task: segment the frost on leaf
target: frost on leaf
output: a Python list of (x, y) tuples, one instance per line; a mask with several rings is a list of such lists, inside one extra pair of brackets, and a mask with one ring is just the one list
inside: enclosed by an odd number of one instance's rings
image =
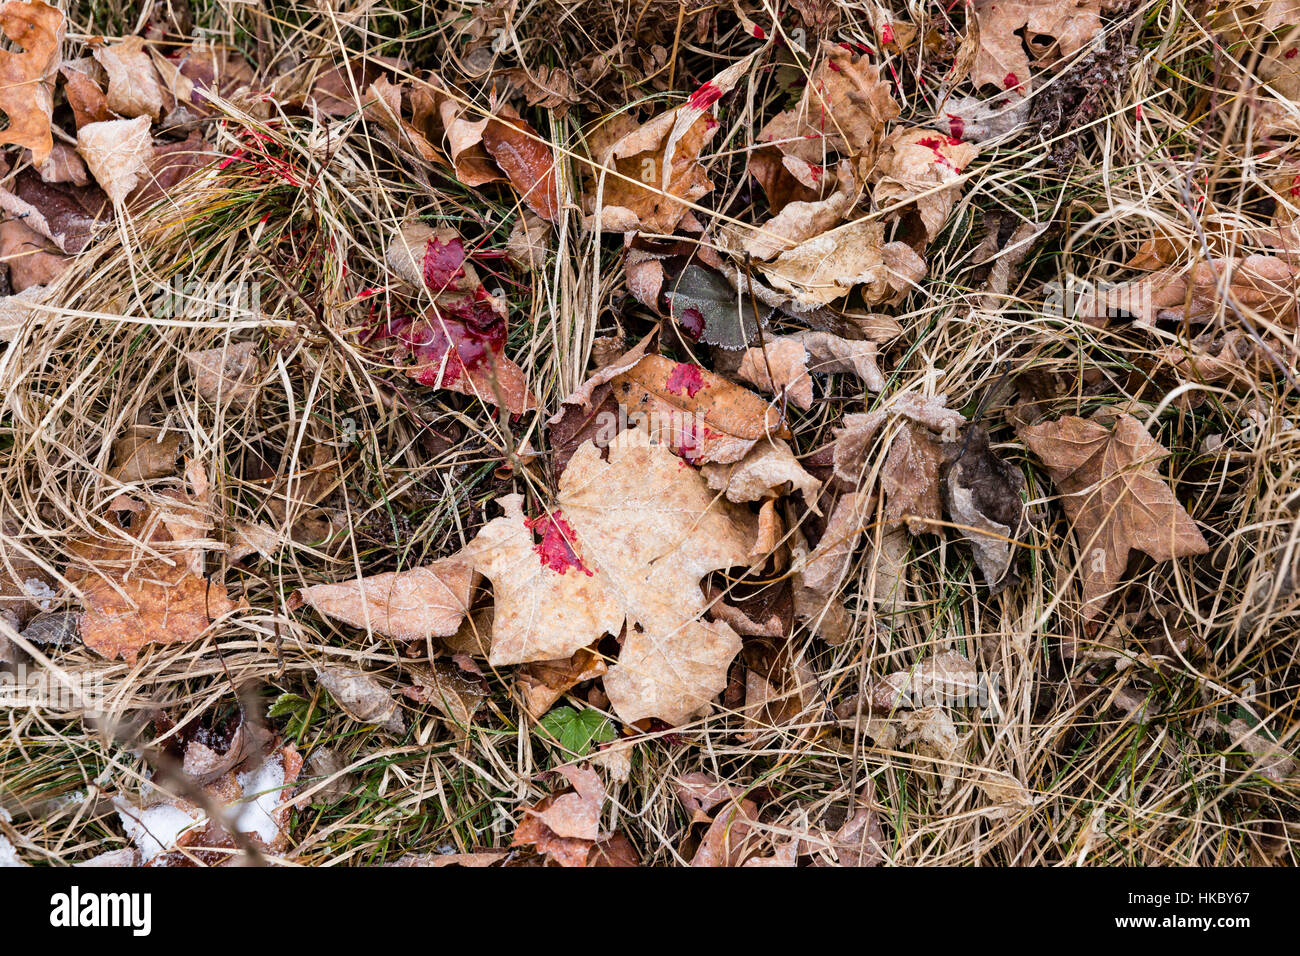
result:
[(604, 678), (605, 690), (617, 715), (627, 723), (651, 716), (678, 725), (704, 709), (725, 686), (727, 667), (740, 649), (740, 639), (728, 625), (700, 620), (706, 608), (699, 580), (713, 570), (750, 565), (748, 552), (755, 533), (752, 515), (717, 496), (701, 476), (639, 428), (621, 432), (610, 445), (608, 462), (591, 441), (578, 448), (563, 474), (553, 510), (533, 520), (525, 518), (518, 495), (500, 500), (506, 514), (488, 523), (465, 552), (492, 582), (495, 606), (489, 663), (499, 665), (566, 658), (602, 637), (628, 628), (619, 657)]
[(926, 129), (911, 128), (897, 130), (888, 137), (880, 160), (874, 174), (873, 199), (883, 209), (906, 203), (894, 215), (903, 215), (914, 209), (922, 224), (926, 240), (932, 240), (939, 234), (960, 194), (959, 178), (978, 153), (978, 148), (959, 139)]
[(858, 220), (824, 233), (782, 253), (770, 262), (757, 266), (775, 290), (790, 296), (796, 309), (809, 310), (828, 305), (846, 296), (855, 288), (861, 288), (868, 305), (899, 302), (927, 271), (926, 263), (905, 242), (884, 242), (885, 226), (879, 222)]
[[(1019, 437), (1042, 461), (1063, 495), (1063, 506), (1082, 554), (1080, 564), (1085, 620), (1099, 618), (1123, 577), (1132, 550), (1140, 550), (1159, 562), (1210, 550), (1199, 529), (1158, 473), (1158, 463), (1169, 454), (1132, 416), (1102, 410), (1090, 420), (1067, 415), (1056, 421), (1020, 428)], [(1113, 427), (1106, 427), (1110, 417), (1114, 418)]]

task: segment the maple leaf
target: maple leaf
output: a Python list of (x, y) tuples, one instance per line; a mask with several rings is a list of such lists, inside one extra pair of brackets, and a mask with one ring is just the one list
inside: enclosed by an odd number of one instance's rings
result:
[(857, 220), (815, 237), (785, 251), (769, 262), (755, 264), (775, 290), (791, 296), (795, 308), (803, 310), (819, 308), (845, 296), (856, 287), (861, 287), (867, 304), (898, 302), (928, 270), (925, 263), (906, 242), (884, 242), (885, 225), (877, 221)]
[(619, 634), (626, 620), (628, 630), (617, 662), (605, 675), (604, 688), (617, 715), (627, 723), (651, 716), (679, 725), (703, 709), (725, 687), (727, 667), (740, 648), (740, 638), (724, 623), (701, 621), (706, 606), (698, 581), (713, 570), (750, 564), (748, 553), (754, 535), (752, 515), (713, 494), (705, 479), (638, 428), (621, 432), (610, 445), (608, 462), (591, 441), (580, 447), (563, 473), (553, 511), (532, 520), (524, 518), (519, 495), (500, 499), (505, 514), (488, 523), (464, 552), (492, 582), (495, 604), (489, 660), (494, 666), (566, 658), (606, 634)]
[(167, 503), (151, 507), (132, 502), (108, 515), (106, 536), (74, 542), (68, 549), (75, 562), (65, 573), (71, 585), (80, 591), (86, 609), (79, 626), (85, 645), (110, 660), (119, 656), (134, 664), (140, 650), (149, 643), (163, 645), (192, 642), (202, 636), (213, 620), (238, 608), (221, 581), (202, 576), (203, 541), (193, 537), (210, 529), (206, 480), (192, 462), (186, 470), (194, 494), (175, 493)]
[(600, 814), (607, 795), (599, 775), (587, 766), (564, 766), (558, 771), (571, 786), (564, 791), (549, 795), (533, 806), (524, 809), (524, 816), (517, 828), (511, 846), (533, 846), (537, 852), (564, 867), (604, 866), (638, 866), (640, 860), (621, 832), (602, 837), (600, 830)]
[(1026, 94), (1030, 80), (1030, 62), (1020, 30), (1029, 38), (1054, 37), (1056, 42), (1037, 46), (1035, 52), (1039, 62), (1044, 62), (1055, 46), (1062, 56), (1070, 56), (1091, 41), (1101, 29), (1100, 10), (1102, 0), (975, 0), (973, 13), (978, 21), (980, 44), (970, 78), (975, 86), (994, 85), (1005, 90)]
[[(1085, 619), (1093, 620), (1100, 616), (1123, 576), (1131, 552), (1138, 549), (1158, 561), (1207, 552), (1209, 547), (1198, 528), (1157, 472), (1158, 463), (1169, 454), (1132, 416), (1102, 409), (1090, 420), (1073, 416), (1019, 429), (1017, 434), (1042, 461), (1063, 495), (1063, 505), (1084, 558), (1080, 561)], [(1110, 429), (1104, 423), (1113, 415), (1114, 423)]]
[(128, 120), (113, 120), (85, 125), (77, 131), (77, 148), (88, 169), (115, 207), (120, 206), (146, 175), (149, 164), (153, 157), (153, 144), (150, 134), (150, 121), (147, 115)]
[(59, 65), (67, 18), (62, 11), (39, 0), (8, 0), (0, 6), (0, 27), (7, 38), (21, 47), (21, 51), (0, 50), (0, 108), (8, 117), (8, 127), (0, 133), (0, 143), (17, 145), (32, 150), (34, 166), (41, 166), (51, 152), (53, 141), (50, 125), (53, 111), (54, 75)]
[(156, 122), (163, 112), (165, 96), (157, 71), (141, 37), (131, 36), (119, 42), (98, 47), (94, 52), (94, 57), (103, 67), (108, 79), (106, 102), (108, 109), (124, 118), (131, 119), (146, 115)]

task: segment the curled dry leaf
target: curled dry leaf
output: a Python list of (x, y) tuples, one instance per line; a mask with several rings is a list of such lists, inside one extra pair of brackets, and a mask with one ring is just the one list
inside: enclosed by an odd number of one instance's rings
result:
[(835, 474), (845, 481), (856, 482), (867, 459), (867, 454), (876, 435), (886, 422), (896, 417), (901, 417), (937, 433), (947, 442), (954, 441), (966, 420), (961, 414), (946, 407), (947, 396), (942, 393), (929, 399), (915, 392), (903, 392), (871, 412), (845, 415), (843, 426), (836, 430), (833, 457)]
[(108, 109), (126, 119), (146, 116), (155, 121), (161, 117), (165, 101), (164, 91), (150, 55), (141, 37), (131, 36), (117, 43), (100, 46), (94, 52), (94, 57), (102, 66), (108, 78), (106, 101)]
[(736, 462), (763, 437), (789, 438), (789, 433), (778, 409), (742, 387), (696, 365), (678, 363), (658, 355), (648, 355), (611, 379), (614, 397), (625, 408), (629, 424), (644, 423), (649, 432), (692, 464)]
[[(874, 180), (873, 197), (877, 205), (883, 208), (912, 203), (922, 223), (926, 240), (933, 240), (940, 232), (960, 194), (958, 182), (962, 173), (978, 153), (978, 147), (924, 128), (897, 129), (886, 139), (880, 160), (872, 175)], [(896, 216), (900, 216), (910, 210), (905, 206)]]
[(71, 255), (79, 252), (90, 242), (95, 225), (113, 212), (107, 198), (96, 186), (81, 187), (44, 182), (34, 170), (24, 169), (13, 178), (10, 189), (0, 188), (0, 208), (49, 240), (61, 251)]
[[(826, 841), (837, 865), (845, 867), (866, 867), (877, 866), (886, 861), (886, 841), (875, 807), (875, 789), (873, 783), (869, 778), (858, 794), (856, 810)], [(823, 862), (818, 859), (813, 865)]]
[(812, 381), (807, 372), (808, 353), (800, 342), (792, 338), (776, 337), (766, 340), (762, 346), (746, 349), (736, 373), (739, 378), (768, 393), (785, 397), (799, 409), (810, 409), (813, 399)]
[(776, 291), (789, 295), (796, 310), (816, 309), (842, 298), (855, 288), (860, 288), (868, 305), (899, 302), (927, 271), (926, 263), (904, 242), (884, 242), (884, 223), (859, 220), (825, 233), (782, 253), (770, 262), (756, 265)]
[(509, 236), (506, 249), (508, 259), (515, 268), (523, 271), (542, 268), (550, 251), (551, 226), (546, 221), (529, 210), (523, 210), (517, 218)]
[(258, 392), (262, 369), (255, 342), (240, 342), (185, 354), (196, 392), (213, 403), (224, 401), (234, 407), (244, 407), (252, 403)]
[(698, 583), (704, 575), (721, 568), (749, 565), (748, 550), (754, 536), (752, 516), (717, 497), (701, 476), (637, 428), (620, 433), (610, 445), (608, 462), (592, 442), (579, 447), (562, 476), (554, 511), (526, 520), (519, 495), (500, 500), (506, 514), (488, 523), (465, 552), (493, 583), (495, 606), (490, 663), (497, 665), (564, 658), (606, 634), (628, 629), (618, 661), (604, 678), (605, 690), (617, 715), (627, 723), (651, 716), (679, 725), (701, 710), (725, 687), (727, 666), (740, 648), (740, 640), (726, 624), (700, 621), (706, 606)]
[(554, 223), (560, 211), (560, 203), (554, 156), (550, 147), (532, 126), (522, 119), (514, 109), (507, 105), (498, 110), (498, 115), (489, 121), (483, 131), (483, 145), (490, 156), (505, 173), (509, 181), (519, 192), (524, 202), (543, 220)]
[(975, 559), (991, 592), (998, 593), (1015, 577), (1012, 571), (1013, 543), (1027, 527), (1027, 515), (1023, 499), (1026, 483), (1020, 470), (999, 458), (990, 451), (988, 433), (980, 426), (970, 425), (945, 478), (945, 501), (952, 521), (963, 526), (961, 532), (971, 544)]
[(147, 115), (128, 120), (115, 120), (88, 124), (77, 130), (78, 150), (89, 170), (114, 206), (120, 206), (142, 180), (153, 157), (153, 145), (150, 135), (150, 121)]
[(469, 563), (456, 556), (405, 571), (382, 573), (352, 581), (306, 587), (296, 592), (299, 598), (320, 613), (351, 625), (402, 641), (421, 641), (455, 634), (467, 612), (475, 577)]
[(165, 432), (161, 429), (137, 425), (131, 427), (113, 444), (111, 477), (122, 482), (139, 482), (172, 475), (176, 472), (176, 460), (179, 453), (181, 437), (180, 432)]
[(405, 665), (415, 681), (414, 686), (402, 688), (403, 695), (416, 702), (433, 706), (459, 728), (468, 728), (478, 710), (488, 695), (488, 691), (481, 678), (462, 670), (455, 662), (435, 661), (428, 665), (413, 663)]
[(885, 378), (877, 364), (878, 347), (874, 341), (849, 339), (824, 331), (806, 331), (795, 333), (792, 337), (803, 345), (809, 356), (809, 371), (821, 373), (848, 373), (856, 375), (870, 392), (880, 392), (885, 386)]
[(710, 464), (702, 466), (701, 472), (711, 488), (723, 491), (728, 500), (739, 503), (777, 497), (791, 490), (798, 490), (811, 510), (818, 511), (816, 503), (822, 484), (801, 466), (787, 443), (779, 439), (759, 441), (740, 462), (726, 465)]
[(63, 143), (55, 143), (45, 161), (38, 166), (33, 162), (42, 181), (46, 183), (70, 183), (76, 186), (86, 186), (89, 182), (89, 175), (84, 163), (73, 148)]
[(382, 726), (393, 733), (402, 733), (406, 727), (405, 719), (397, 700), (391, 692), (373, 676), (364, 671), (340, 665), (316, 666), (315, 671), (318, 682), (331, 696), (341, 709), (351, 718), (362, 723)]
[[(785, 203), (775, 215), (755, 229), (746, 229), (738, 235), (741, 250), (755, 258), (765, 260), (836, 227), (846, 219), (856, 203), (860, 193), (860, 188), (853, 177), (850, 163), (842, 160), (837, 178), (838, 188), (825, 199), (794, 200)], [(734, 227), (723, 227), (722, 238), (731, 243), (736, 242)]]
[(102, 74), (102, 69), (97, 62), (90, 58), (65, 61), (60, 68), (64, 81), (64, 95), (73, 112), (75, 125), (78, 130), (89, 123), (107, 121), (116, 118), (108, 108), (106, 95), (93, 74)]
[(1084, 619), (1099, 618), (1122, 579), (1132, 550), (1140, 550), (1159, 562), (1210, 550), (1199, 529), (1158, 473), (1158, 463), (1170, 454), (1131, 416), (1102, 409), (1090, 420), (1072, 416), (1019, 429), (1018, 435), (1045, 466), (1063, 496), (1063, 506), (1072, 525), (1080, 552)]
[(910, 669), (895, 672), (873, 684), (870, 691), (870, 707), (872, 711), (891, 712), (897, 709), (913, 709), (932, 706), (963, 707), (976, 700), (980, 685), (980, 676), (974, 665), (957, 651), (947, 650), (929, 656)]
[(607, 671), (607, 666), (601, 656), (591, 648), (583, 648), (568, 658), (558, 660), (533, 662), (522, 667), (518, 675), (518, 686), (526, 710), (532, 717), (541, 717), (566, 693), (578, 684), (604, 675)]
[(587, 866), (592, 851), (600, 837), (600, 816), (606, 794), (599, 775), (588, 767), (567, 766), (558, 769), (571, 786), (566, 791), (546, 797), (530, 808), (526, 808), (512, 840), (512, 846), (532, 846), (541, 854), (562, 866), (571, 867)]
[(61, 254), (45, 238), (18, 220), (7, 220), (0, 224), (0, 263), (7, 269), (10, 288), (17, 293), (52, 283), (70, 265), (71, 259)]
[(53, 143), (51, 124), (55, 75), (61, 60), (61, 49), (66, 27), (66, 17), (62, 11), (39, 0), (6, 0), (0, 7), (0, 27), (8, 39), (19, 46), (21, 50), (0, 50), (0, 108), (8, 118), (8, 127), (0, 132), (0, 143), (17, 145), (32, 150), (34, 166), (42, 165), (50, 153)]
[(132, 664), (145, 644), (166, 645), (196, 641), (207, 630), (212, 621), (238, 608), (228, 596), (224, 583), (202, 576), (203, 549), (192, 537), (196, 522), (202, 521), (206, 503), (201, 491), (198, 495), (177, 494), (172, 510), (140, 506), (135, 511), (111, 512), (104, 522), (107, 531), (100, 537), (78, 541), (68, 547), (72, 560), (66, 574), (70, 584), (80, 592), (85, 609), (79, 628), (85, 645), (108, 659), (122, 657)]
[(1211, 318), (1221, 311), (1231, 315), (1233, 305), (1247, 316), (1256, 316), (1292, 327), (1297, 324), (1297, 296), (1300, 291), (1300, 277), (1295, 266), (1283, 256), (1253, 255), (1241, 258), (1222, 258), (1198, 263), (1189, 269), (1178, 267), (1160, 270), (1141, 279), (1080, 297), (1077, 317), (1101, 326), (1121, 313), (1128, 313), (1147, 325), (1163, 319), (1192, 320)]
[[(990, 85), (1024, 95), (1028, 89), (1030, 77), (1030, 62), (1025, 47), (1027, 41), (1034, 50), (1038, 63), (1046, 62), (1054, 47), (1061, 56), (1070, 56), (1090, 42), (1101, 29), (1100, 12), (1102, 0), (974, 0), (974, 15), (979, 25), (980, 46), (970, 78), (975, 86)], [(1043, 37), (1054, 38), (1056, 42), (1043, 45), (1038, 42)]]

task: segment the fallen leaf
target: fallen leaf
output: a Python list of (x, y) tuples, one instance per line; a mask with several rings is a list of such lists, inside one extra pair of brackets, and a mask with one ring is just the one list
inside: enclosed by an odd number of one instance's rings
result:
[(728, 500), (737, 503), (749, 502), (783, 495), (788, 491), (799, 490), (812, 511), (818, 511), (816, 503), (822, 484), (801, 466), (786, 443), (778, 438), (757, 443), (740, 462), (732, 464), (706, 464), (700, 469), (710, 488), (723, 491)]
[(7, 267), (10, 288), (16, 293), (52, 283), (70, 265), (71, 259), (61, 254), (45, 238), (18, 220), (7, 220), (0, 224), (0, 263)]
[(80, 128), (77, 135), (78, 149), (90, 172), (114, 206), (120, 206), (145, 175), (153, 154), (153, 145), (150, 135), (150, 121), (146, 115), (129, 120), (115, 120), (88, 124)]
[[(77, 541), (68, 547), (72, 561), (65, 573), (71, 585), (81, 593), (85, 610), (79, 627), (85, 645), (108, 659), (122, 657), (133, 665), (141, 649), (148, 644), (168, 645), (195, 641), (205, 633), (212, 621), (236, 609), (222, 582), (194, 572), (193, 564), (203, 556), (192, 540), (177, 541), (166, 510), (142, 507), (138, 513), (125, 512), (126, 518), (113, 511), (105, 520), (106, 533), (99, 537)], [(193, 504), (193, 497), (176, 504)]]
[(950, 792), (961, 771), (960, 755), (962, 742), (950, 715), (943, 707), (929, 706), (905, 713), (901, 719), (897, 747), (913, 746), (917, 753), (931, 760), (940, 779), (941, 793), (946, 794)]
[(618, 662), (605, 675), (604, 688), (617, 715), (627, 723), (651, 716), (676, 725), (687, 721), (725, 687), (727, 666), (740, 648), (740, 640), (726, 625), (699, 620), (706, 608), (697, 582), (708, 572), (731, 566), (747, 566), (753, 518), (728, 502), (718, 501), (702, 477), (638, 428), (622, 432), (610, 445), (608, 462), (592, 442), (582, 445), (562, 475), (554, 509), (536, 519), (525, 519), (518, 494), (500, 500), (505, 515), (488, 523), (465, 551), (476, 567), (492, 581), (495, 605), (490, 661), (494, 666), (568, 657), (606, 633), (616, 634), (629, 624)]
[(205, 398), (214, 403), (224, 401), (234, 407), (245, 407), (253, 402), (258, 392), (262, 375), (262, 366), (257, 354), (257, 343), (250, 341), (230, 344), (209, 349), (184, 353), (196, 391)]
[(966, 526), (960, 531), (971, 544), (975, 559), (991, 592), (998, 593), (1015, 578), (1012, 568), (1014, 549), (1012, 542), (1024, 532), (1029, 522), (1022, 496), (1027, 485), (1020, 470), (999, 458), (990, 451), (988, 433), (979, 425), (971, 425), (967, 429), (957, 456), (949, 466), (945, 480), (945, 502), (953, 522)]
[[(674, 321), (698, 341), (730, 350), (738, 350), (757, 340), (758, 328), (766, 324), (773, 310), (733, 287), (721, 273), (697, 264), (688, 264), (676, 278), (660, 283)], [(652, 300), (657, 303), (658, 295)]]
[(61, 142), (54, 144), (46, 160), (38, 166), (33, 162), (42, 181), (46, 183), (70, 183), (76, 186), (86, 186), (89, 182), (89, 175), (83, 161), (73, 148)]
[(507, 105), (502, 107), (483, 129), (483, 146), (520, 194), (524, 202), (543, 220), (555, 222), (560, 210), (560, 203), (554, 156), (550, 147), (540, 136), (536, 130)]
[[(874, 184), (872, 193), (875, 203), (883, 209), (901, 204), (912, 204), (922, 223), (926, 240), (931, 241), (939, 234), (960, 194), (958, 183), (963, 172), (978, 153), (978, 148), (953, 137), (922, 128), (899, 128), (886, 138), (878, 164), (872, 174)], [(906, 206), (893, 214), (899, 218), (911, 210)]]
[(893, 303), (901, 300), (927, 271), (924, 261), (904, 242), (884, 242), (884, 223), (860, 219), (822, 234), (780, 254), (770, 262), (756, 264), (756, 268), (768, 279), (774, 289), (790, 296), (796, 309), (811, 309), (828, 305), (860, 286), (867, 304)]
[(742, 387), (694, 364), (678, 363), (658, 355), (648, 355), (611, 379), (613, 394), (625, 410), (628, 423), (644, 421), (650, 433), (692, 464), (727, 463), (739, 460), (763, 437), (788, 438), (789, 434), (778, 409)]
[(911, 391), (900, 393), (871, 412), (845, 415), (842, 427), (836, 430), (833, 457), (835, 474), (847, 482), (857, 482), (868, 459), (868, 453), (876, 435), (884, 424), (896, 417), (901, 417), (940, 435), (945, 442), (954, 442), (966, 420), (961, 414), (947, 407), (947, 396), (943, 394), (928, 398)]
[(857, 799), (858, 807), (827, 841), (838, 865), (845, 867), (867, 867), (878, 866), (886, 861), (886, 841), (875, 807), (875, 787), (869, 778), (859, 793)]
[(933, 654), (918, 662), (913, 668), (895, 672), (872, 684), (870, 691), (870, 706), (873, 711), (888, 713), (898, 709), (913, 709), (932, 706), (955, 707), (973, 706), (970, 702), (976, 701), (981, 682), (977, 669), (967, 658), (955, 651), (947, 650)]
[(950, 99), (943, 104), (942, 113), (936, 120), (941, 126), (946, 124), (950, 136), (967, 142), (983, 142), (1015, 131), (1028, 121), (1032, 101), (1027, 97), (1008, 97), (1002, 93), (986, 99), (975, 95)]
[(102, 65), (108, 78), (106, 104), (109, 110), (123, 118), (130, 119), (146, 116), (155, 121), (160, 119), (164, 106), (164, 92), (152, 60), (140, 36), (130, 36), (117, 43), (100, 46), (94, 50), (94, 57)]
[(758, 806), (753, 800), (746, 798), (727, 802), (716, 811), (691, 861), (691, 867), (739, 867), (758, 849), (759, 835), (757, 830), (758, 818)]
[(8, 39), (22, 48), (20, 52), (12, 50), (0, 50), (0, 109), (8, 116), (8, 127), (0, 133), (0, 143), (17, 145), (32, 150), (34, 165), (39, 166), (45, 162), (53, 145), (51, 126), (55, 74), (59, 66), (66, 26), (66, 17), (62, 11), (39, 0), (7, 0), (0, 8), (0, 27)]
[[(115, 118), (108, 107), (106, 95), (101, 87), (90, 74), (87, 68), (70, 61), (63, 64), (59, 70), (64, 78), (64, 94), (69, 106), (73, 110), (75, 125), (78, 130), (89, 123), (108, 121)], [(88, 58), (83, 63), (92, 64), (98, 69), (98, 64)]]
[[(1199, 529), (1158, 474), (1157, 465), (1169, 453), (1143, 429), (1137, 419), (1122, 413), (1115, 415), (1103, 409), (1090, 420), (1072, 416), (1017, 430), (1021, 439), (1043, 462), (1063, 496), (1063, 506), (1072, 525), (1080, 552), (1084, 619), (1093, 620), (1101, 615), (1122, 579), (1132, 550), (1140, 550), (1159, 562), (1210, 550)], [(1113, 427), (1106, 426), (1112, 416)]]
[(310, 586), (296, 592), (299, 598), (322, 614), (359, 628), (402, 641), (421, 641), (455, 634), (467, 612), (475, 576), (469, 563), (456, 556), (404, 571), (380, 573), (351, 581)]
[(566, 693), (578, 684), (604, 675), (608, 671), (605, 662), (597, 652), (589, 648), (583, 648), (568, 658), (551, 661), (541, 661), (530, 663), (523, 667), (518, 674), (518, 684), (526, 711), (533, 717), (541, 717)]
[(506, 251), (508, 258), (513, 266), (523, 271), (542, 268), (550, 252), (551, 227), (546, 221), (529, 210), (522, 210), (516, 220), (507, 241)]
[(97, 222), (111, 215), (112, 209), (106, 196), (95, 186), (77, 187), (66, 184), (44, 182), (34, 170), (27, 169), (18, 173), (11, 182), (12, 191), (0, 187), (0, 208), (49, 240), (61, 251), (70, 255), (80, 252), (90, 241)]
[(930, 530), (929, 522), (943, 518), (940, 488), (940, 471), (944, 458), (943, 449), (927, 429), (912, 422), (905, 422), (891, 443), (880, 473), (880, 480), (886, 501), (884, 516), (886, 522), (904, 521), (912, 534), (919, 534)]
[(809, 371), (823, 373), (847, 373), (856, 375), (870, 392), (879, 392), (885, 388), (885, 379), (876, 362), (878, 351), (875, 341), (847, 339), (825, 331), (803, 331), (790, 336), (803, 345), (809, 356)]
[[(1026, 42), (1033, 46), (1037, 63), (1045, 63), (1053, 48), (1066, 58), (1087, 45), (1101, 31), (1100, 0), (975, 0), (973, 12), (979, 24), (980, 46), (971, 75), (974, 86), (994, 85), (1001, 89), (1026, 94), (1030, 79), (1030, 60), (1025, 48)], [(1042, 43), (1041, 37), (1054, 38), (1055, 43)]]
[(127, 483), (145, 481), (175, 474), (181, 439), (180, 432), (165, 432), (161, 429), (137, 425), (131, 427), (113, 444), (110, 476), (116, 480)]
[(566, 766), (558, 770), (570, 784), (570, 789), (547, 797), (531, 808), (525, 808), (523, 818), (517, 828), (511, 846), (533, 846), (537, 852), (566, 867), (586, 867), (591, 849), (600, 836), (600, 813), (606, 797), (604, 786), (597, 774), (588, 767)]
[(367, 672), (342, 665), (315, 666), (317, 681), (330, 695), (342, 711), (349, 717), (361, 723), (377, 725), (395, 734), (402, 734), (406, 728), (406, 722), (397, 700), (388, 688)]
[(413, 663), (405, 665), (415, 681), (414, 686), (403, 688), (402, 692), (408, 699), (433, 706), (460, 729), (468, 728), (477, 712), (489, 693), (482, 679), (466, 673), (454, 663), (443, 661), (435, 661), (428, 665)]
[(812, 381), (807, 372), (808, 354), (803, 344), (793, 338), (775, 337), (766, 340), (761, 347), (753, 347), (746, 350), (735, 374), (741, 379), (768, 393), (784, 397), (797, 407), (805, 410), (811, 407), (813, 399)]

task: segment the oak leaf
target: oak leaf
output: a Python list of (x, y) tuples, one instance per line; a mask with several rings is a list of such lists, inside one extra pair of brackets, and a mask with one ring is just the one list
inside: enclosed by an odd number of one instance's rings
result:
[(62, 11), (39, 0), (8, 0), (0, 6), (0, 27), (8, 39), (21, 47), (21, 51), (0, 50), (0, 109), (8, 116), (8, 126), (0, 134), (0, 143), (17, 145), (32, 150), (34, 166), (42, 165), (52, 149), (51, 121), (53, 110), (54, 77), (61, 59), (61, 48), (65, 33), (66, 17)]
[(706, 606), (698, 581), (713, 570), (749, 565), (748, 551), (754, 536), (752, 515), (716, 496), (702, 477), (641, 429), (621, 432), (609, 446), (608, 462), (592, 442), (580, 446), (563, 474), (553, 511), (534, 519), (525, 519), (519, 495), (500, 500), (506, 514), (488, 523), (464, 552), (492, 582), (495, 604), (490, 662), (495, 665), (559, 659), (570, 656), (606, 633), (618, 634), (627, 622), (626, 636), (618, 660), (604, 677), (605, 690), (618, 717), (629, 723), (649, 716), (680, 725), (702, 710), (726, 685), (727, 667), (740, 648), (740, 638), (725, 624), (701, 621)]
[[(1068, 415), (1056, 421), (1020, 428), (1018, 434), (1032, 452), (1040, 458), (1063, 495), (1063, 506), (1072, 525), (1079, 548), (1084, 555), (1080, 562), (1085, 620), (1099, 618), (1122, 578), (1132, 550), (1140, 550), (1159, 562), (1210, 550), (1198, 527), (1157, 472), (1158, 463), (1169, 454), (1131, 415), (1102, 410), (1090, 420)], [(1113, 415), (1113, 428), (1104, 424)]]

